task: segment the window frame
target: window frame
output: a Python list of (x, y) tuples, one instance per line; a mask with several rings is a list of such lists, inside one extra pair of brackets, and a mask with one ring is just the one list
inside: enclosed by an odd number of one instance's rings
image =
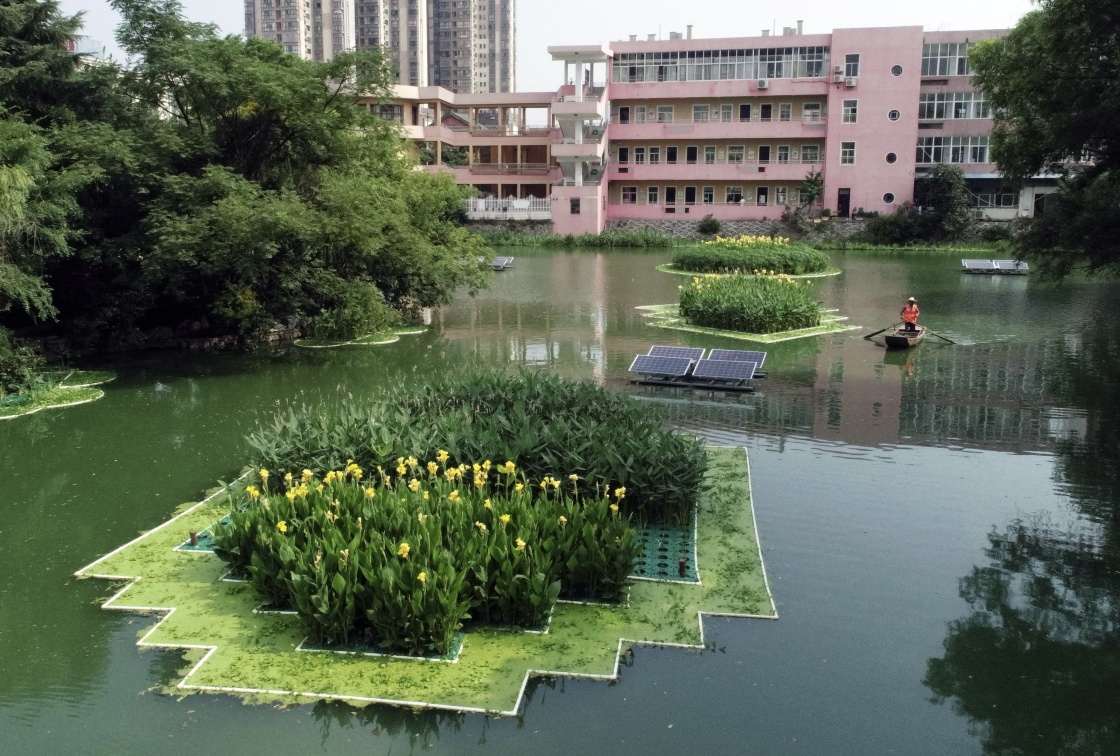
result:
[(856, 164), (856, 141), (842, 141), (840, 144), (840, 165), (845, 166), (851, 166)]
[(858, 99), (846, 99), (842, 101), (842, 123), (847, 124), (854, 124), (858, 123)]

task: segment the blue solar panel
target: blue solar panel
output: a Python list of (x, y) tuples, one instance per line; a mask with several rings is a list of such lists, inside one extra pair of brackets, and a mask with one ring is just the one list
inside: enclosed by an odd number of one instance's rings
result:
[(705, 359), (698, 362), (692, 374), (694, 378), (702, 378), (726, 380), (749, 380), (753, 378), (757, 366), (755, 362)]
[(997, 269), (1002, 270), (1025, 271), (1029, 270), (1028, 264), (1024, 262), (1012, 260), (996, 260), (992, 262)]
[(971, 259), (962, 259), (962, 265), (968, 270), (973, 270), (988, 271), (993, 270), (997, 267), (991, 260)]
[(684, 358), (692, 360), (699, 360), (704, 356), (705, 348), (697, 348), (679, 347), (655, 345), (651, 347), (648, 356)]
[(709, 355), (709, 360), (728, 361), (755, 362), (760, 369), (765, 361), (766, 353), (758, 351), (728, 350), (722, 349), (713, 349)]
[(681, 377), (686, 375), (693, 364), (693, 360), (686, 358), (668, 357), (645, 355), (637, 355), (628, 371), (650, 375), (673, 377)]

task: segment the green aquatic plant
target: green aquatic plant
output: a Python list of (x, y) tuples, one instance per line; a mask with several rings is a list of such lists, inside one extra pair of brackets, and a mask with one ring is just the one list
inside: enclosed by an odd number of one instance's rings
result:
[(793, 243), (782, 237), (758, 236), (743, 236), (735, 238), (725, 238), (721, 237), (679, 250), (674, 256), (673, 263), (677, 269), (688, 272), (725, 274), (734, 273), (772, 275), (776, 274), (801, 275), (825, 272), (829, 267), (829, 258), (827, 254), (803, 244)]
[(821, 324), (822, 306), (813, 295), (812, 284), (783, 276), (723, 276), (711, 275), (694, 277), (689, 285), (680, 287), (680, 314), (697, 326), (764, 334), (816, 327)]

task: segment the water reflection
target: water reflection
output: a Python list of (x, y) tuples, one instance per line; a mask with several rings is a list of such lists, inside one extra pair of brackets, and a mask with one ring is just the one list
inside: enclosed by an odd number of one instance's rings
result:
[[(467, 716), (462, 713), (438, 710), (408, 710), (400, 708), (374, 705), (358, 708), (341, 701), (324, 701), (317, 702), (312, 708), (312, 715), (319, 728), (324, 749), (334, 730), (368, 730), (375, 738), (386, 736), (386, 740), (395, 743), (402, 734), (407, 736), (408, 746), (407, 754), (431, 750), (439, 741), (441, 734), (455, 734), (461, 732)], [(489, 718), (487, 718), (479, 743), (484, 744)]]

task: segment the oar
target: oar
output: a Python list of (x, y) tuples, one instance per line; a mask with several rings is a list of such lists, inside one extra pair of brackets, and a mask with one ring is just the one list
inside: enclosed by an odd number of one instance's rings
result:
[(927, 332), (947, 342), (947, 343), (956, 345), (958, 343), (949, 339), (927, 327), (925, 327)]
[(873, 337), (893, 328), (897, 328), (898, 324), (897, 323), (892, 325), (875, 332), (862, 338), (869, 340), (873, 338)]

